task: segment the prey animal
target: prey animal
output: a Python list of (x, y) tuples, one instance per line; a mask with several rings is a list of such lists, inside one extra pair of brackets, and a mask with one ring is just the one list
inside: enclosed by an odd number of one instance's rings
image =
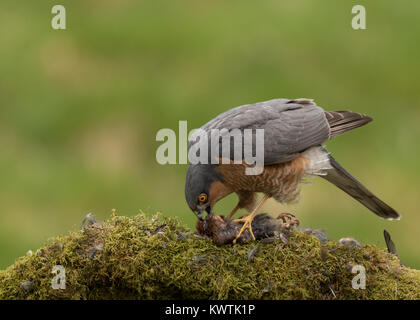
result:
[[(324, 147), (323, 143), (340, 135), (369, 123), (373, 119), (363, 114), (347, 111), (325, 111), (312, 100), (303, 98), (299, 99), (277, 99), (236, 107), (221, 114), (201, 127), (204, 132), (208, 132), (210, 137), (213, 129), (224, 130), (228, 133), (236, 128), (242, 132), (246, 129), (264, 129), (264, 167), (261, 174), (255, 175), (245, 174), (249, 165), (247, 161), (235, 161), (231, 152), (228, 161), (222, 161), (221, 156), (217, 163), (204, 163), (190, 164), (186, 175), (185, 196), (189, 206), (199, 219), (203, 219), (203, 214), (214, 215), (213, 208), (218, 201), (232, 193), (236, 193), (239, 201), (227, 217), (229, 222), (238, 209), (247, 209), (250, 214), (236, 221), (244, 223), (236, 236), (238, 240), (245, 229), (249, 229), (253, 239), (252, 222), (255, 215), (268, 198), (273, 198), (281, 203), (297, 202), (300, 191), (300, 184), (306, 176), (319, 176), (327, 180), (358, 201), (375, 214), (386, 219), (397, 219), (401, 216), (388, 205), (373, 194), (337, 162)], [(263, 193), (262, 199), (257, 203), (257, 193)], [(192, 145), (198, 141), (189, 141), (189, 151)], [(222, 148), (222, 138), (217, 142)], [(257, 143), (255, 138), (252, 143)]]

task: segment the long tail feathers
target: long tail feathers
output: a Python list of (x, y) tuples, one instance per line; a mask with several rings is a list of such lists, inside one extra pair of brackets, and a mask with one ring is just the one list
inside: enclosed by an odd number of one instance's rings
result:
[(360, 127), (372, 121), (373, 119), (366, 115), (349, 111), (326, 111), (325, 114), (331, 130), (330, 138), (333, 138), (337, 136), (352, 130)]
[(358, 201), (377, 215), (388, 220), (399, 219), (400, 215), (393, 209), (373, 194), (349, 173), (331, 156), (329, 156), (332, 169), (327, 170), (327, 175), (321, 176), (335, 185)]

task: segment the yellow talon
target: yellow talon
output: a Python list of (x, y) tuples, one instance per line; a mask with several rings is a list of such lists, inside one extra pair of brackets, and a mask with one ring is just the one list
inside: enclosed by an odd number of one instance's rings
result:
[(242, 222), (244, 223), (235, 239), (234, 238), (233, 244), (235, 244), (238, 239), (239, 239), (241, 235), (245, 230), (247, 227), (249, 230), (253, 240), (255, 240), (255, 237), (252, 228), (252, 222), (254, 217), (255, 216), (251, 214), (247, 216), (239, 219), (235, 219), (234, 222)]
[(263, 199), (259, 202), (252, 212), (247, 216), (239, 219), (233, 220), (236, 222), (244, 222), (244, 223), (238, 234), (233, 242), (234, 245), (245, 229), (248, 228), (253, 239), (255, 241), (255, 237), (253, 233), (252, 226), (252, 222), (256, 214), (256, 213), (264, 203), (269, 197), (268, 195), (264, 195)]

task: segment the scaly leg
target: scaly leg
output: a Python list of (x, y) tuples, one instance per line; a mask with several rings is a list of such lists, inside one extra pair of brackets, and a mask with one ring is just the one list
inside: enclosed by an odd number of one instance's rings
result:
[(244, 223), (238, 234), (233, 242), (235, 244), (236, 242), (239, 238), (246, 228), (248, 228), (253, 239), (255, 241), (255, 237), (253, 233), (252, 226), (252, 222), (257, 212), (266, 201), (269, 197), (268, 195), (264, 195), (263, 199), (261, 200), (250, 214), (245, 217), (239, 219), (233, 220), (236, 222), (244, 222)]

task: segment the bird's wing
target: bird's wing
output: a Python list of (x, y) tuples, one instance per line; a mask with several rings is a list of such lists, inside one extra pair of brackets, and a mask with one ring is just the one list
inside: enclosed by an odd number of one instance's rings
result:
[[(319, 145), (326, 141), (330, 138), (330, 127), (323, 109), (317, 106), (312, 100), (306, 99), (297, 99), (293, 100), (285, 99), (276, 99), (268, 101), (240, 106), (227, 111), (221, 114), (200, 128), (210, 133), (212, 129), (226, 129), (230, 131), (234, 129), (239, 129), (243, 132), (244, 129), (264, 129), (264, 164), (270, 164), (280, 163), (292, 160), (299, 155), (299, 153), (313, 146)], [(198, 140), (195, 140), (189, 143), (188, 149)], [(255, 150), (255, 139), (253, 139), (253, 150)], [(231, 147), (231, 160), (233, 158), (233, 152)], [(219, 142), (221, 148), (222, 136)], [(231, 140), (231, 146), (233, 145), (233, 137)]]

